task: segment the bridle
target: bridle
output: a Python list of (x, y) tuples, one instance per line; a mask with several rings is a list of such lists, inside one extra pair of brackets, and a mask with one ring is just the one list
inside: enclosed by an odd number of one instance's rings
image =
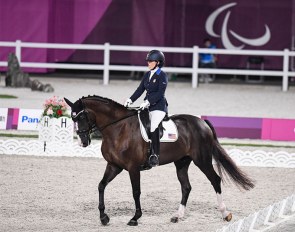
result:
[(71, 114), (72, 119), (76, 124), (78, 121), (87, 120), (88, 128), (89, 129), (85, 129), (81, 130), (77, 129), (76, 132), (79, 135), (83, 135), (88, 134), (93, 132), (98, 129), (97, 128), (95, 124), (95, 123), (90, 121), (88, 116), (89, 112), (87, 110), (83, 109), (78, 114), (72, 113)]

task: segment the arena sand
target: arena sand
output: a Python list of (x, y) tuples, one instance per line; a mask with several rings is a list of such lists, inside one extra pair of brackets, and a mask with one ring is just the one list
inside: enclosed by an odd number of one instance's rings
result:
[[(0, 206), (0, 231), (10, 232), (23, 231), (123, 231), (195, 231), (203, 232), (214, 231), (229, 223), (223, 221), (217, 207), (216, 195), (210, 183), (199, 169), (192, 164), (189, 169), (189, 173), (192, 189), (188, 202), (185, 218), (176, 224), (171, 223), (170, 219), (178, 207), (181, 197), (180, 185), (176, 176), (175, 168), (173, 164), (162, 166), (141, 173), (141, 198), (143, 215), (139, 222), (138, 227), (130, 227), (126, 225), (133, 215), (135, 208), (128, 174), (125, 170), (112, 182), (106, 188), (105, 197), (106, 211), (111, 218), (109, 226), (102, 226), (99, 221), (98, 204), (98, 195), (97, 186), (103, 175), (106, 163), (103, 159), (90, 158), (38, 157), (28, 156), (0, 155), (0, 193), (1, 197)], [(295, 193), (295, 169), (242, 167), (256, 182), (256, 187), (250, 191), (240, 191), (235, 185), (228, 183), (222, 186), (225, 202), (228, 208), (233, 214), (233, 220), (237, 220)]]

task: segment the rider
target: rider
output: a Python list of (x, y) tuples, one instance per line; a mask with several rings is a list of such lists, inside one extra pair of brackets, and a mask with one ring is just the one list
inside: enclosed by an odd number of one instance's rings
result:
[(148, 65), (149, 71), (145, 73), (141, 82), (139, 86), (130, 98), (125, 101), (124, 106), (127, 107), (137, 100), (143, 93), (146, 89), (146, 95), (143, 102), (140, 106), (141, 109), (148, 108), (149, 112), (150, 112), (151, 128), (150, 127), (152, 146), (152, 150), (151, 154), (149, 158), (149, 164), (152, 168), (159, 164), (159, 158), (160, 144), (159, 131), (158, 127), (161, 122), (167, 113), (167, 108), (168, 104), (165, 97), (165, 92), (167, 85), (168, 81), (167, 74), (161, 70), (165, 62), (165, 58), (163, 53), (158, 50), (152, 50), (146, 55), (146, 60)]

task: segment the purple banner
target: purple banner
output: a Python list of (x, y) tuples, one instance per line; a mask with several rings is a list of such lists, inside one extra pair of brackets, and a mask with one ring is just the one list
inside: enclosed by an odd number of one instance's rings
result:
[[(103, 16), (110, 4), (112, 0), (79, 0), (75, 1), (61, 0), (29, 0), (24, 2), (23, 0), (14, 0), (10, 1), (0, 0), (0, 26), (1, 30), (0, 37), (0, 41), (13, 41), (20, 40), (26, 42), (70, 43), (81, 44), (93, 29), (97, 23)], [(26, 48), (22, 50), (22, 61), (29, 62), (52, 62), (67, 61), (74, 50), (50, 49), (36, 49)], [(15, 52), (13, 48), (1, 48), (0, 56), (0, 60), (7, 60), (9, 52)], [(27, 70), (34, 71), (33, 69), (25, 69)]]
[[(251, 1), (237, 0), (233, 2), (226, 0), (187, 0), (183, 1), (175, 0), (142, 1), (134, 0), (78, 0), (74, 1), (64, 0), (30, 0), (26, 1), (20, 0), (0, 0), (0, 41), (13, 41), (20, 40), (28, 42), (74, 43), (101, 44), (108, 42), (112, 44), (127, 45), (162, 46), (182, 47), (203, 46), (203, 39), (209, 37), (218, 48), (237, 49), (280, 50), (292, 47), (292, 39), (295, 35), (295, 0), (280, 1), (276, 0), (263, 0)], [(103, 56), (101, 51), (91, 51), (51, 49), (22, 49), (22, 61), (98, 63), (103, 62)], [(145, 52), (132, 53), (128, 52), (112, 52), (111, 64), (144, 64)], [(247, 56), (236, 56), (220, 55), (218, 61), (218, 67), (246, 68)], [(167, 53), (167, 66), (192, 66), (192, 57), (188, 54), (183, 54)], [(282, 67), (282, 59), (274, 57), (265, 57), (264, 69), (276, 69)], [(8, 55), (14, 49), (0, 48), (0, 60), (6, 60)]]

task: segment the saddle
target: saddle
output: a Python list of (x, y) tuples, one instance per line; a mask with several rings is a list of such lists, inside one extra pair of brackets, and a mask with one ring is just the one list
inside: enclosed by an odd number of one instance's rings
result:
[[(172, 119), (166, 114), (163, 120), (159, 125), (160, 142), (175, 142), (178, 138), (178, 131), (176, 126)], [(150, 142), (150, 121), (149, 112), (147, 109), (143, 109), (145, 110), (139, 111), (138, 116), (139, 121), (141, 134), (143, 138), (146, 142)]]

